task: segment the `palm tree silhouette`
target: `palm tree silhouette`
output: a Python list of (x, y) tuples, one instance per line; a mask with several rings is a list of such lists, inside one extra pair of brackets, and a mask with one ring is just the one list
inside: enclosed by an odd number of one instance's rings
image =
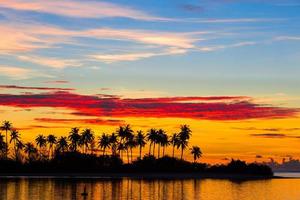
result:
[(24, 146), (25, 145), (21, 142), (23, 141), (17, 140), (16, 145), (16, 160), (21, 160), (22, 156), (21, 158), (21, 152), (20, 154), (21, 150), (23, 150)]
[(178, 143), (177, 147), (180, 148), (181, 148), (181, 160), (183, 159), (183, 155), (184, 151), (187, 147), (188, 145), (188, 141), (191, 135), (191, 131), (192, 132), (188, 125), (181, 125), (180, 130), (181, 128), (181, 130), (178, 135), (179, 140)]
[[(135, 140), (135, 136), (132, 134), (130, 135), (128, 135), (126, 141), (126, 145), (130, 150), (130, 157), (132, 163), (132, 149), (137, 146), (137, 144)], [(129, 159), (128, 162), (129, 164)]]
[(2, 124), (2, 125), (1, 129), (5, 131), (6, 133), (6, 149), (7, 147), (5, 154), (6, 160), (8, 156), (9, 147), (8, 142), (8, 130), (9, 132), (12, 128), (12, 123), (8, 121), (4, 121)]
[(79, 133), (79, 128), (75, 127), (73, 128), (72, 128), (69, 134), (68, 139), (69, 139), (71, 143), (70, 142), (70, 147), (71, 151), (76, 152), (77, 152), (77, 148), (80, 142), (81, 137)]
[(32, 143), (29, 142), (25, 144), (25, 147), (24, 152), (28, 154), (27, 155), (30, 162), (31, 161), (33, 160), (33, 153), (34, 155), (37, 151), (37, 150)]
[(151, 153), (151, 148), (153, 144), (153, 157), (154, 155), (155, 149), (155, 145), (157, 138), (157, 130), (153, 128), (149, 130), (147, 134), (147, 140), (150, 141), (149, 152), (149, 156)]
[(66, 137), (60, 137), (57, 142), (56, 149), (59, 151), (57, 152), (64, 153), (67, 151), (68, 147), (68, 142)]
[(94, 135), (92, 130), (87, 128), (88, 129), (84, 129), (81, 135), (81, 140), (84, 147), (84, 153), (87, 153), (88, 148), (91, 143), (94, 139)]
[(141, 160), (142, 156), (142, 148), (146, 145), (146, 141), (144, 140), (146, 140), (145, 136), (141, 130), (136, 132), (138, 133), (137, 134), (135, 139), (137, 144), (139, 147), (139, 157)]
[(47, 136), (47, 141), (49, 145), (48, 157), (50, 158), (53, 157), (53, 145), (55, 145), (57, 141), (56, 138), (56, 136), (55, 136), (51, 134)]
[(109, 137), (110, 144), (112, 152), (112, 155), (116, 155), (118, 144), (118, 136), (114, 133), (112, 133)]
[(101, 147), (99, 148), (103, 150), (103, 155), (105, 155), (105, 152), (106, 148), (109, 148), (111, 143), (110, 144), (110, 139), (109, 135), (108, 135), (104, 133), (103, 133), (101, 137), (98, 137), (98, 146)]
[(42, 149), (44, 146), (45, 148), (47, 144), (47, 140), (46, 137), (40, 134), (40, 135), (37, 136), (35, 140), (36, 143), (39, 148), (39, 155), (41, 159), (43, 157), (42, 153)]
[(17, 152), (16, 143), (20, 140), (20, 136), (18, 131), (16, 129), (12, 129), (10, 135), (10, 143), (14, 142), (12, 143), (14, 143), (14, 149), (15, 157), (17, 160)]
[(160, 137), (160, 143), (163, 148), (163, 156), (165, 156), (165, 148), (170, 144), (169, 137), (168, 135), (164, 133), (164, 135), (163, 133)]
[(155, 142), (156, 143), (158, 144), (158, 158), (160, 158), (160, 147), (162, 146), (163, 140), (166, 136), (167, 137), (166, 133), (163, 129), (159, 129), (157, 132)]
[(200, 158), (202, 156), (202, 152), (200, 148), (201, 147), (195, 146), (194, 145), (191, 149), (191, 154), (192, 154), (194, 159), (194, 163), (196, 163), (196, 160)]
[(178, 139), (178, 135), (179, 134), (175, 133), (171, 136), (170, 142), (172, 145), (172, 156), (174, 159), (175, 155), (174, 157), (175, 153), (175, 147), (178, 146), (179, 138)]
[(0, 134), (0, 148), (1, 158), (3, 158), (3, 155), (6, 155), (7, 146), (4, 140), (4, 136)]

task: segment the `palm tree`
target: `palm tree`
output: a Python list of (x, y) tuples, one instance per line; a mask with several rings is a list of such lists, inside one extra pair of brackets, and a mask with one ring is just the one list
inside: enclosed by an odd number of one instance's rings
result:
[(40, 157), (43, 157), (42, 150), (43, 147), (46, 147), (47, 143), (47, 141), (46, 137), (40, 134), (40, 135), (37, 136), (35, 140), (36, 144), (39, 148)]
[(159, 144), (158, 145), (158, 158), (160, 158), (160, 147), (162, 146), (163, 138), (166, 137), (168, 136), (164, 136), (167, 134), (166, 133), (163, 129), (159, 129), (157, 133), (155, 143)]
[(139, 131), (137, 131), (136, 140), (135, 138), (136, 142), (136, 143), (139, 147), (139, 157), (141, 160), (142, 156), (142, 148), (146, 145), (145, 136), (141, 130)]
[(153, 128), (149, 130), (147, 134), (147, 140), (150, 141), (149, 152), (149, 156), (151, 153), (151, 148), (153, 144), (153, 154), (154, 156), (155, 149), (155, 145), (157, 138), (157, 130)]
[(194, 159), (194, 163), (196, 163), (196, 160), (200, 158), (202, 156), (202, 152), (200, 148), (201, 147), (195, 146), (194, 145), (191, 149), (191, 154), (192, 154)]
[(10, 135), (10, 143), (12, 143), (13, 141), (14, 145), (14, 150), (15, 156), (17, 159), (17, 152), (16, 143), (19, 141), (20, 137), (19, 132), (17, 130), (13, 129), (12, 128)]
[(4, 140), (4, 136), (0, 134), (0, 147), (1, 159), (3, 159), (3, 156), (6, 155), (7, 146)]
[(73, 152), (77, 152), (77, 148), (80, 142), (81, 137), (79, 133), (79, 128), (75, 127), (73, 128), (72, 128), (69, 134), (68, 139), (70, 140), (71, 144), (70, 143), (70, 148)]
[(12, 123), (8, 121), (3, 121), (1, 129), (5, 131), (6, 133), (6, 146), (7, 148), (5, 154), (6, 160), (8, 156), (9, 145), (8, 147), (8, 130), (9, 132), (12, 128)]
[[(137, 144), (135, 140), (135, 136), (133, 134), (129, 136), (128, 137), (126, 142), (126, 146), (130, 149), (130, 157), (132, 163), (132, 150), (135, 146), (136, 147)], [(129, 160), (128, 158), (128, 162), (129, 164)]]
[(160, 144), (163, 148), (163, 156), (165, 156), (165, 149), (170, 143), (168, 137), (168, 135), (166, 134), (162, 134), (160, 140)]
[(87, 153), (88, 148), (91, 143), (94, 139), (94, 135), (92, 130), (87, 128), (88, 129), (84, 129), (81, 135), (82, 144), (84, 145), (84, 153)]
[(37, 150), (32, 143), (29, 142), (25, 144), (25, 150), (24, 148), (25, 154), (26, 152), (28, 156), (28, 160), (31, 161), (33, 160), (34, 155), (37, 151)]
[(109, 135), (108, 135), (104, 133), (103, 133), (101, 137), (98, 137), (98, 145), (102, 150), (103, 148), (103, 155), (105, 155), (105, 152), (106, 148), (109, 148), (111, 143), (110, 144), (110, 139)]
[(49, 145), (49, 150), (48, 154), (49, 158), (53, 157), (53, 145), (56, 144), (57, 140), (56, 141), (56, 136), (55, 136), (51, 134), (49, 136), (48, 134), (47, 141)]
[(191, 131), (192, 132), (188, 125), (181, 125), (180, 130), (181, 128), (181, 130), (178, 135), (179, 140), (178, 143), (177, 147), (180, 148), (181, 148), (181, 160), (183, 159), (183, 155), (184, 149), (186, 149), (188, 145), (188, 141), (191, 135)]
[(68, 142), (66, 137), (60, 137), (57, 142), (56, 149), (59, 151), (57, 152), (64, 153), (66, 150), (67, 152), (68, 146)]
[(174, 159), (175, 147), (176, 146), (178, 146), (179, 138), (178, 139), (178, 134), (174, 133), (171, 137), (170, 142), (172, 145), (172, 156)]
[(118, 144), (118, 136), (114, 133), (112, 133), (109, 137), (111, 149), (112, 151), (112, 155), (116, 155)]
[(22, 156), (21, 158), (21, 151), (24, 147), (24, 144), (21, 142), (23, 141), (17, 140), (16, 145), (16, 160), (21, 160)]
[(127, 148), (125, 144), (123, 142), (119, 141), (117, 145), (117, 149), (119, 153), (121, 159), (123, 159), (123, 151), (127, 150)]

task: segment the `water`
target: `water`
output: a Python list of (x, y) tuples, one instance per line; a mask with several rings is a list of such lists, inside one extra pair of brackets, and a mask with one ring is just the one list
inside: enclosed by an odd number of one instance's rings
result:
[[(144, 199), (147, 200), (191, 200), (195, 199), (208, 200), (294, 200), (300, 200), (300, 179), (279, 179), (252, 181), (236, 182), (228, 180), (215, 180), (209, 179), (201, 180), (197, 179), (179, 180), (148, 180), (130, 179), (126, 178), (122, 179), (72, 179), (36, 178), (32, 179), (26, 178), (0, 178), (0, 199), (3, 200), (102, 200), (127, 200), (131, 199), (138, 200)], [(86, 185), (86, 187), (89, 194), (87, 198), (82, 197), (81, 193)]]
[(275, 173), (275, 176), (283, 177), (290, 178), (300, 178), (300, 173), (298, 172), (277, 172), (279, 173)]

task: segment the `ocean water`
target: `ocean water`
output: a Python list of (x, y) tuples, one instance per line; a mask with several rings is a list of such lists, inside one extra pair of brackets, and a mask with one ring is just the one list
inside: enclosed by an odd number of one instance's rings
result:
[[(206, 179), (183, 179), (179, 180), (141, 179), (133, 179), (129, 178), (113, 179), (105, 178), (89, 179), (79, 178), (81, 179), (51, 178), (31, 178), (25, 177), (17, 178), (8, 177), (4, 178), (0, 178), (0, 199), (3, 200), (103, 200), (139, 200), (143, 199), (148, 200), (188, 200), (192, 199), (207, 200), (294, 200), (300, 200), (300, 179), (279, 179), (263, 180), (241, 181)], [(84, 191), (85, 186), (88, 195), (85, 197), (80, 194)]]

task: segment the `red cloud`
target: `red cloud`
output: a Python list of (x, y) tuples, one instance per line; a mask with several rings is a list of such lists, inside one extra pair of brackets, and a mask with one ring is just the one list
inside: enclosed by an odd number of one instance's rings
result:
[(36, 121), (48, 123), (82, 123), (87, 124), (104, 125), (120, 125), (124, 123), (125, 122), (121, 120), (107, 119), (109, 120), (103, 119), (66, 119), (48, 118), (35, 118)]
[(71, 88), (61, 88), (45, 87), (30, 87), (24, 86), (8, 85), (0, 85), (0, 89), (14, 89), (29, 90), (45, 90), (52, 91), (50, 90), (61, 91), (71, 91), (75, 89)]
[(101, 117), (150, 117), (163, 118), (167, 117), (182, 118), (216, 120), (240, 120), (264, 118), (280, 118), (293, 117), (298, 114), (299, 109), (295, 108), (287, 108), (264, 105), (253, 103), (249, 97), (232, 97), (228, 96), (212, 97), (179, 97), (157, 98), (123, 99), (117, 96), (104, 96), (84, 95), (60, 91), (59, 92), (32, 94), (0, 94), (0, 105), (26, 108), (41, 107), (63, 108), (73, 110), (73, 115)]

